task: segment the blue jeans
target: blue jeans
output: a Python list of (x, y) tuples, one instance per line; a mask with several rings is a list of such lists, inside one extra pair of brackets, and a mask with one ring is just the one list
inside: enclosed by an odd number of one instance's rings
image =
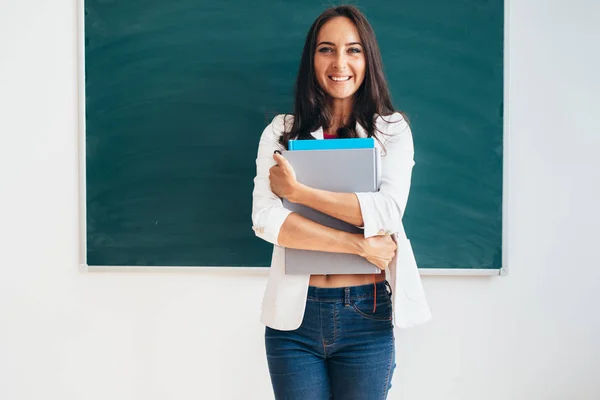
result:
[(276, 400), (379, 400), (386, 399), (395, 365), (395, 348), (392, 321), (391, 289), (385, 281), (376, 284), (376, 308), (374, 313), (374, 284), (339, 288), (325, 288), (309, 287), (305, 313), (301, 326), (293, 331), (280, 331), (266, 327), (265, 340), (268, 365)]

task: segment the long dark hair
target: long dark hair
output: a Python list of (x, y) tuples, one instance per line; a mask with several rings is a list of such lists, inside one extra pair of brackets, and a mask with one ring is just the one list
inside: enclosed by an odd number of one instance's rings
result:
[(373, 29), (363, 14), (353, 6), (344, 5), (327, 9), (314, 21), (307, 35), (303, 51), (295, 87), (295, 102), (293, 123), (290, 130), (286, 128), (280, 140), (281, 144), (287, 149), (289, 139), (316, 139), (310, 134), (321, 126), (326, 127), (330, 126), (332, 114), (327, 104), (327, 95), (317, 82), (314, 69), (314, 57), (318, 33), (324, 24), (335, 17), (344, 17), (353, 22), (356, 27), (364, 49), (366, 65), (364, 81), (354, 95), (352, 112), (344, 126), (338, 129), (337, 134), (340, 138), (358, 137), (355, 127), (357, 122), (367, 131), (368, 137), (377, 137), (376, 128), (374, 118), (375, 114), (386, 116), (395, 113), (383, 69), (381, 55)]

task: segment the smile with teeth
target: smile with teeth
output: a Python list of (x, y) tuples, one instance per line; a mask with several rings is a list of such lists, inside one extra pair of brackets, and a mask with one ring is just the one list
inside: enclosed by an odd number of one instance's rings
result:
[(347, 81), (351, 79), (351, 76), (343, 77), (341, 77), (329, 76), (330, 79), (336, 82), (340, 82)]

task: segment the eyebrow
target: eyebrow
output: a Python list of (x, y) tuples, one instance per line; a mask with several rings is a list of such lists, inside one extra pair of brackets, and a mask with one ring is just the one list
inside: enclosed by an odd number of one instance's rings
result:
[[(335, 44), (331, 42), (323, 41), (318, 44), (317, 47), (324, 44), (333, 46), (337, 46)], [(360, 42), (349, 42), (351, 43), (347, 43), (346, 46), (357, 45), (363, 46), (362, 45)]]

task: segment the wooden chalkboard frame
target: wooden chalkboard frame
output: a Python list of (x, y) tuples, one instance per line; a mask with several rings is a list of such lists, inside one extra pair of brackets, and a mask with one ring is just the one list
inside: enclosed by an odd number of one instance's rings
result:
[[(226, 273), (231, 273), (252, 276), (267, 276), (269, 272), (269, 267), (186, 266), (90, 266), (87, 262), (86, 185), (86, 107), (85, 84), (85, 0), (78, 0), (77, 10), (78, 102), (78, 179), (79, 257), (79, 271), (83, 273), (92, 272), (180, 272)], [(420, 275), (441, 276), (506, 276), (508, 272), (509, 239), (508, 232), (509, 211), (507, 201), (510, 188), (510, 163), (508, 150), (510, 141), (510, 107), (505, 106), (510, 102), (509, 95), (510, 79), (508, 67), (509, 63), (509, 27), (508, 18), (510, 6), (510, 0), (504, 0), (504, 51), (503, 66), (504, 70), (503, 91), (504, 110), (503, 121), (503, 160), (502, 223), (502, 260), (500, 269), (466, 268), (419, 268)]]

